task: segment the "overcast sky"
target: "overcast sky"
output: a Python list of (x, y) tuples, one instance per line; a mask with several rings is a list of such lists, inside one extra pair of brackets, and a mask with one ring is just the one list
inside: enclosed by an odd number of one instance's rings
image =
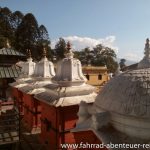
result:
[(150, 0), (0, 0), (0, 6), (9, 8), (13, 11), (19, 10), (25, 13), (33, 13), (37, 19), (39, 24), (44, 24), (48, 30), (51, 41), (53, 46), (59, 37), (63, 37), (64, 39), (72, 42), (73, 46), (76, 50), (81, 49), (88, 46), (92, 47), (100, 43), (115, 49), (118, 57), (136, 61), (139, 61), (143, 56), (145, 40), (148, 37), (150, 37)]

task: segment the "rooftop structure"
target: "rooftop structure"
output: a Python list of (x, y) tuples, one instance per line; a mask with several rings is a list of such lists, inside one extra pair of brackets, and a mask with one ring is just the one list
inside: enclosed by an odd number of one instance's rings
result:
[(36, 64), (34, 75), (36, 77), (48, 78), (52, 78), (55, 74), (54, 67), (53, 63), (49, 61), (48, 60), (46, 56), (46, 50), (44, 47), (43, 52), (43, 58), (38, 62)]
[(27, 50), (28, 54), (28, 57), (26, 62), (23, 62), (20, 64), (22, 68), (22, 71), (21, 76), (23, 76), (27, 78), (33, 75), (34, 74), (35, 66), (35, 62), (33, 62), (31, 55), (31, 51), (29, 50)]
[(82, 67), (83, 73), (87, 79), (87, 82), (86, 83), (96, 87), (96, 92), (99, 92), (104, 85), (105, 84), (107, 83), (110, 78), (109, 77), (108, 70), (106, 66), (95, 66), (97, 67), (93, 66), (84, 66)]
[(59, 62), (56, 74), (56, 76), (54, 76), (53, 81), (57, 82), (59, 85), (64, 86), (70, 86), (79, 85), (83, 84), (87, 80), (83, 74), (82, 71), (81, 62), (77, 59), (73, 58), (74, 54), (71, 49), (70, 43), (68, 41), (67, 46), (67, 50), (68, 52), (66, 54), (66, 58), (65, 58), (61, 61)]
[(89, 106), (84, 102), (80, 103), (79, 113), (78, 111), (79, 119), (76, 127), (73, 131), (75, 132), (91, 130), (94, 132), (99, 139), (101, 141), (105, 144), (112, 142), (113, 143), (149, 143), (150, 139), (150, 98), (149, 100), (150, 94), (150, 73), (149, 50), (149, 40), (147, 38), (145, 48), (145, 55), (142, 61), (139, 62), (137, 69), (133, 70), (127, 71), (116, 76), (107, 83), (96, 98), (95, 102), (94, 102), (93, 106)]
[(33, 80), (32, 79), (32, 77), (35, 71), (35, 65), (36, 65), (31, 56), (31, 51), (29, 50), (27, 50), (27, 54), (28, 56), (27, 61), (24, 61), (18, 62), (18, 65), (22, 68), (21, 71), (20, 75), (19, 75), (17, 79), (16, 77), (16, 82), (11, 83), (10, 85), (17, 88), (23, 87), (28, 85), (27, 81)]
[(0, 66), (11, 66), (12, 64), (16, 64), (16, 62), (18, 62), (20, 60), (25, 60), (26, 56), (27, 55), (22, 54), (22, 53), (13, 49), (10, 45), (7, 39), (6, 44), (6, 46), (4, 48), (0, 49)]
[[(52, 79), (52, 84), (45, 87), (46, 91), (35, 95), (35, 98), (41, 100), (45, 100), (45, 102), (51, 105), (60, 106), (64, 106), (78, 104), (81, 100), (85, 99), (85, 101), (89, 102), (93, 102), (95, 93), (93, 91), (94, 89), (95, 88), (85, 83), (87, 80), (85, 76), (83, 75), (82, 70), (81, 64), (79, 60), (73, 57), (74, 54), (73, 53), (71, 49), (70, 43), (68, 41), (67, 46), (67, 50), (66, 57), (58, 63), (56, 74)], [(86, 96), (86, 100), (85, 98)]]
[[(67, 50), (66, 57), (58, 63), (57, 69), (56, 71), (56, 75), (54, 75), (52, 68), (53, 67), (52, 63), (47, 62), (47, 60), (43, 54), (44, 58), (40, 62), (35, 64), (35, 74), (31, 75), (29, 80), (23, 82), (27, 85), (19, 86), (24, 83), (14, 84), (13, 89), (19, 90), (13, 93), (13, 97), (18, 101), (23, 100), (20, 104), (24, 109), (24, 115), (23, 119), (30, 129), (32, 134), (32, 129), (36, 127), (36, 129), (41, 126), (41, 132), (40, 139), (42, 144), (46, 144), (47, 149), (56, 149), (60, 148), (60, 144), (65, 142), (66, 143), (75, 139), (72, 139), (73, 134), (69, 132), (75, 125), (77, 118), (77, 113), (79, 106), (78, 104), (82, 101), (84, 101), (89, 104), (93, 103), (97, 94), (94, 91), (96, 87), (86, 84), (87, 79), (83, 74), (81, 64), (79, 60), (73, 57), (73, 52), (71, 48), (70, 43), (67, 43)], [(51, 72), (44, 74), (43, 71), (48, 71), (44, 68), (45, 63), (49, 69), (51, 69)], [(36, 71), (36, 67), (38, 68)], [(20, 78), (20, 80), (24, 78)]]
[(31, 90), (32, 88), (32, 90), (41, 86), (43, 86), (47, 84), (51, 83), (51, 78), (55, 75), (54, 66), (52, 62), (48, 61), (48, 59), (46, 57), (46, 51), (44, 47), (43, 52), (43, 57), (40, 61), (35, 63), (32, 59), (30, 50), (27, 50), (28, 54), (28, 58), (26, 62), (23, 62), (20, 64), (22, 68), (22, 71), (19, 77), (11, 86), (15, 86), (15, 87), (20, 89), (25, 92)]
[(150, 68), (150, 49), (149, 40), (147, 37), (144, 51), (144, 58), (140, 61), (138, 65), (138, 69), (149, 68)]
[[(16, 103), (20, 109), (21, 114), (24, 115), (24, 123), (28, 124), (28, 125), (30, 129), (29, 130), (35, 131), (35, 128), (40, 119), (40, 115), (41, 111), (38, 101), (33, 98), (33, 95), (45, 91), (45, 89), (41, 87), (51, 84), (51, 79), (55, 74), (54, 70), (54, 66), (52, 62), (48, 61), (48, 60), (46, 57), (46, 51), (44, 47), (43, 52), (43, 57), (40, 61), (35, 63), (32, 59), (30, 50), (27, 50), (28, 54), (28, 58), (26, 62), (21, 62), (20, 64), (22, 68), (22, 71), (20, 75), (16, 80), (17, 81), (11, 84), (13, 93), (12, 97), (15, 97), (16, 101)], [(38, 118), (38, 121), (34, 121), (32, 120), (37, 120)], [(28, 123), (29, 121), (29, 125)]]
[(0, 49), (0, 99), (5, 99), (5, 100), (10, 96), (7, 93), (8, 84), (14, 81), (14, 79), (18, 77), (21, 71), (21, 68), (15, 64), (19, 60), (25, 60), (25, 55), (17, 51), (12, 48), (11, 47), (8, 42), (8, 40), (5, 48)]
[(13, 65), (11, 66), (1, 66), (0, 69), (0, 78), (4, 78), (2, 79), (7, 78), (16, 78), (20, 75), (21, 71), (21, 68), (19, 66)]

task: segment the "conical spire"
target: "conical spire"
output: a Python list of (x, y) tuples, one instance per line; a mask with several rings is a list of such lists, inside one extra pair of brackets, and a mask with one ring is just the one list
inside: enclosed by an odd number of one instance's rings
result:
[(67, 51), (66, 55), (65, 53), (66, 58), (71, 59), (73, 58), (74, 54), (71, 49), (71, 45), (69, 41), (67, 43), (67, 48), (66, 46)]
[(6, 46), (7, 48), (11, 48), (8, 38), (6, 41)]
[(31, 50), (29, 49), (25, 50), (27, 51), (27, 54), (28, 58), (31, 58)]
[(149, 38), (146, 39), (145, 48), (145, 53), (144, 51), (145, 57), (150, 58), (150, 51), (149, 42)]
[(149, 48), (149, 38), (146, 39), (145, 48)]
[(69, 41), (67, 43), (67, 47), (68, 53), (71, 49), (71, 45)]
[(35, 64), (32, 60), (31, 53), (30, 49), (28, 49), (26, 50), (27, 56), (28, 57), (26, 62), (23, 63), (22, 70), (23, 75), (25, 75), (27, 77), (31, 76), (32, 75), (33, 75), (35, 68)]
[(150, 51), (149, 38), (146, 39), (146, 40), (144, 52), (144, 58), (140, 61), (138, 65), (138, 69), (150, 68)]
[(54, 66), (52, 62), (47, 59), (46, 54), (46, 49), (44, 46), (43, 51), (43, 57), (40, 61), (36, 63), (35, 71), (34, 75), (37, 77), (47, 78), (51, 78), (55, 75)]
[(47, 53), (46, 52), (46, 48), (44, 46), (43, 51), (43, 58), (46, 58)]

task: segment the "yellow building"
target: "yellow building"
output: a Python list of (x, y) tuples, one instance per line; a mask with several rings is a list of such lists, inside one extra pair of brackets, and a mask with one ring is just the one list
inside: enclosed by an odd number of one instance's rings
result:
[(98, 67), (90, 66), (83, 66), (82, 68), (83, 72), (87, 79), (87, 83), (91, 85), (96, 86), (99, 90), (100, 88), (100, 87), (104, 85), (109, 79), (109, 76), (107, 72), (108, 71), (107, 67), (103, 66)]

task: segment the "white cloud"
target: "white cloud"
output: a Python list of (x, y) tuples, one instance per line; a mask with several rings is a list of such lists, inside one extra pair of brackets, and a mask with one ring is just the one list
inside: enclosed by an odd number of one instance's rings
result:
[(127, 53), (124, 57), (125, 59), (133, 61), (138, 62), (142, 59), (140, 56), (133, 52), (131, 52)]
[[(117, 54), (118, 51), (118, 47), (114, 45), (116, 38), (115, 36), (107, 36), (106, 38), (102, 38), (96, 39), (88, 37), (87, 37), (71, 36), (66, 36), (68, 37), (61, 37), (66, 41), (70, 41), (72, 45), (75, 50), (80, 50), (86, 47), (88, 47), (92, 48), (96, 46), (97, 44), (101, 44), (103, 45), (114, 49)], [(52, 43), (52, 47), (53, 49), (56, 43), (59, 39), (55, 39), (57, 40), (53, 40)]]

